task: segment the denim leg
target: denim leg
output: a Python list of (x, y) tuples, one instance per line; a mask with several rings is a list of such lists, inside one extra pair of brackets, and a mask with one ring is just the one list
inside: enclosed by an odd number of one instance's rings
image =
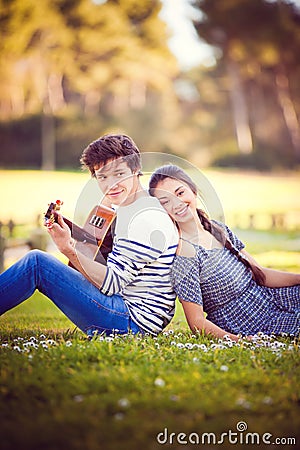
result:
[(108, 334), (114, 331), (122, 334), (131, 330), (134, 333), (143, 332), (131, 319), (123, 299), (120, 295), (106, 296), (80, 273), (64, 264), (54, 257), (44, 252), (37, 250), (32, 250), (15, 264), (0, 275), (0, 314), (5, 313), (31, 296), (37, 289), (45, 295), (75, 324), (83, 331), (90, 335), (93, 331), (104, 332)]

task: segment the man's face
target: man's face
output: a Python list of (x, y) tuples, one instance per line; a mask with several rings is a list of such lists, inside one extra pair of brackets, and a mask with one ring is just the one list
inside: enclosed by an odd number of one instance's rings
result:
[(106, 197), (112, 204), (125, 206), (133, 202), (139, 185), (137, 173), (129, 168), (124, 158), (117, 158), (119, 159), (110, 160), (103, 166), (99, 165), (95, 167), (95, 176), (98, 182), (100, 188)]

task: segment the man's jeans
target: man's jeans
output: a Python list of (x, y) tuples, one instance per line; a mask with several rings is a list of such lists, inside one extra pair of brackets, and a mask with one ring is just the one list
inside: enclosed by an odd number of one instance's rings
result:
[(117, 294), (110, 296), (105, 296), (79, 272), (61, 262), (53, 256), (38, 250), (32, 250), (16, 263), (0, 275), (0, 314), (4, 313), (30, 297), (37, 289), (45, 295), (75, 324), (90, 337), (95, 332), (108, 334), (113, 333), (123, 334), (130, 332), (134, 333), (143, 332), (130, 317), (128, 310), (121, 296)]

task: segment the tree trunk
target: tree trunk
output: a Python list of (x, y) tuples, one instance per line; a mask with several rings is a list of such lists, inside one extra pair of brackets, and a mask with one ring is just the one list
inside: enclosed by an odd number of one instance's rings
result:
[(54, 118), (51, 111), (42, 113), (41, 124), (41, 135), (42, 157), (42, 161), (41, 170), (55, 170), (55, 164), (56, 166), (55, 157), (55, 129)]
[(41, 122), (41, 137), (42, 155), (42, 159), (41, 170), (55, 170), (56, 163), (56, 159), (55, 124), (53, 113), (50, 103), (49, 92), (49, 87), (43, 99), (43, 108)]
[(253, 149), (253, 144), (251, 131), (249, 123), (249, 116), (247, 103), (242, 83), (237, 65), (233, 60), (229, 59), (227, 61), (227, 69), (229, 77), (230, 85), (230, 97), (232, 105), (233, 115), (234, 122), (237, 140), (239, 149), (242, 154), (248, 154), (252, 153)]
[(99, 113), (100, 104), (101, 98), (100, 91), (95, 89), (87, 92), (84, 97), (84, 113), (87, 115), (95, 115)]
[(300, 161), (300, 129), (298, 120), (294, 105), (291, 97), (288, 78), (282, 66), (277, 73), (275, 78), (277, 90), (278, 101), (280, 105), (285, 122), (291, 138), (291, 140), (297, 160)]
[(52, 112), (58, 111), (58, 110), (63, 108), (65, 106), (65, 102), (63, 88), (62, 84), (63, 78), (62, 74), (53, 73), (49, 75), (48, 82), (48, 89), (49, 105)]
[(144, 81), (142, 80), (132, 80), (130, 84), (129, 100), (130, 106), (134, 109), (142, 109), (145, 107), (146, 101), (146, 85)]

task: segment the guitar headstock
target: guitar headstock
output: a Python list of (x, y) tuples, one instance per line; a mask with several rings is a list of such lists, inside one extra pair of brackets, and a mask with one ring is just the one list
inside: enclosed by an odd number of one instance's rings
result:
[(48, 204), (48, 208), (44, 216), (44, 224), (47, 228), (51, 228), (53, 224), (53, 223), (57, 222), (57, 211), (59, 211), (63, 203), (61, 200), (57, 200), (54, 202), (50, 202), (52, 203)]

